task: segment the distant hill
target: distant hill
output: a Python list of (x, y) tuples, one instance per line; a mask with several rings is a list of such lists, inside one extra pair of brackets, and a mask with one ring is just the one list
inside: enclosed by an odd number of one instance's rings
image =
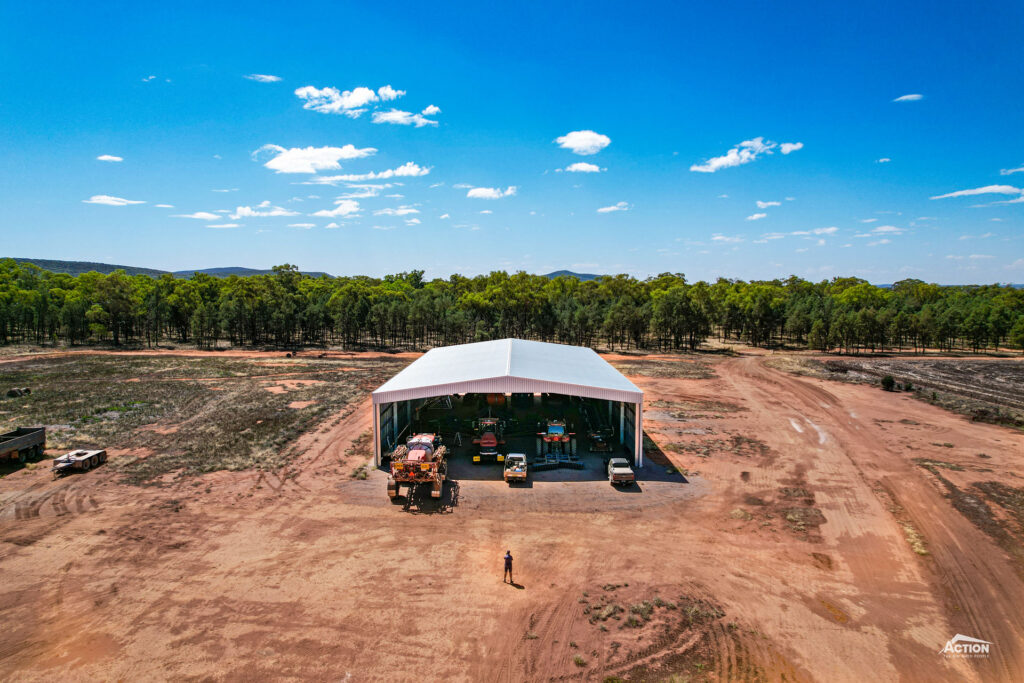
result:
[(50, 272), (78, 275), (89, 272), (96, 272), (108, 274), (118, 270), (123, 270), (130, 275), (142, 274), (157, 277), (169, 271), (146, 268), (90, 262), (67, 261), (29, 258), (9, 257), (20, 263), (30, 263)]
[[(194, 273), (203, 273), (218, 277), (226, 277), (232, 275), (244, 276), (273, 273), (271, 269), (255, 269), (240, 267), (228, 267), (188, 270), (183, 270), (174, 272), (148, 268), (92, 262), (70, 261), (14, 257), (9, 257), (20, 263), (30, 263), (51, 272), (64, 273), (75, 275), (90, 272), (96, 272), (108, 274), (118, 270), (123, 270), (130, 275), (145, 275), (156, 277), (169, 273), (179, 278), (191, 278)], [(319, 277), (323, 275), (331, 275), (321, 272), (303, 272), (312, 277)]]
[[(247, 276), (271, 274), (273, 271), (269, 269), (254, 269), (242, 267), (223, 267), (219, 268), (214, 268), (191, 270), (174, 271), (173, 276), (181, 278), (190, 278), (196, 273), (201, 273), (211, 275), (217, 277), (227, 277), (233, 275), (243, 277)], [(319, 277), (325, 275), (329, 277), (334, 277), (326, 273), (301, 271), (306, 275), (313, 277)]]
[(579, 279), (577, 280), (586, 281), (593, 280), (601, 276), (597, 274), (579, 273), (567, 270), (559, 270), (543, 275), (548, 278), (553, 279), (562, 276), (573, 277)]

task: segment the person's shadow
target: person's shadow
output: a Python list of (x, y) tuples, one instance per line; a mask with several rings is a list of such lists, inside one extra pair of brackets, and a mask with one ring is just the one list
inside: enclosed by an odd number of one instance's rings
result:
[(511, 583), (510, 581), (510, 585), (515, 588), (521, 590), (525, 589), (525, 586), (516, 582), (512, 581)]

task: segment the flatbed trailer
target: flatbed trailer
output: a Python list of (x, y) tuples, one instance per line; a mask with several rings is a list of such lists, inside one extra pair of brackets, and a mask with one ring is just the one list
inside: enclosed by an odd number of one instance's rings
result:
[(17, 458), (20, 463), (24, 463), (28, 461), (38, 461), (45, 452), (45, 427), (22, 427), (0, 435), (0, 459), (10, 459)]
[(106, 462), (107, 454), (105, 450), (92, 450), (78, 449), (54, 459), (51, 469), (55, 478), (74, 471), (80, 471), (85, 472)]

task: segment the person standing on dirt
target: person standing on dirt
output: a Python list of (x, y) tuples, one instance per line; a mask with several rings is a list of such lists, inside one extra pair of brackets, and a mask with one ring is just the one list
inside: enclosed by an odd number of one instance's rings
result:
[(503, 582), (505, 582), (505, 578), (506, 576), (509, 583), (514, 583), (512, 576), (512, 570), (513, 558), (509, 549), (504, 556), (504, 571)]

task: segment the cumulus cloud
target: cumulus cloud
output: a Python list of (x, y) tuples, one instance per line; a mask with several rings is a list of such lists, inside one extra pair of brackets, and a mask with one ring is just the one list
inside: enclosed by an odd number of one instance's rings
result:
[(759, 220), (767, 217), (767, 213), (755, 213), (745, 218), (749, 221)]
[(372, 118), (373, 123), (386, 123), (400, 125), (415, 125), (417, 128), (429, 125), (434, 126), (438, 126), (438, 121), (426, 118), (423, 114), (419, 114), (392, 108), (390, 111), (378, 111), (373, 113)]
[(777, 201), (763, 201), (757, 200), (756, 204), (759, 209), (763, 209), (775, 206), (781, 206), (781, 203)]
[(400, 206), (396, 208), (389, 207), (374, 211), (374, 215), (402, 216), (412, 214), (418, 214), (419, 210), (410, 206)]
[(318, 211), (311, 215), (321, 217), (344, 217), (351, 216), (358, 213), (360, 209), (358, 201), (347, 199), (335, 200), (335, 208)]
[(877, 163), (881, 164), (888, 163), (892, 160), (891, 159), (886, 157), (885, 157), (876, 160), (876, 164)]
[(798, 151), (804, 147), (804, 143), (800, 142), (794, 143), (781, 143), (780, 148), (781, 154), (786, 155), (794, 151)]
[(382, 101), (391, 101), (399, 98), (405, 95), (407, 91), (394, 89), (391, 85), (385, 85), (378, 89), (377, 94)]
[(267, 143), (251, 154), (254, 160), (265, 154), (273, 154), (272, 158), (263, 165), (267, 168), (273, 170), (277, 173), (303, 173), (312, 174), (322, 170), (332, 170), (340, 168), (339, 160), (363, 158), (373, 155), (378, 151), (374, 148), (357, 148), (349, 143), (341, 147), (325, 147), (287, 148)]
[(918, 101), (922, 100), (924, 96), (921, 94), (914, 93), (900, 96), (891, 101), (896, 102), (905, 102)]
[(254, 207), (244, 206), (240, 206), (236, 208), (235, 212), (231, 214), (231, 218), (235, 220), (247, 217), (269, 217), (290, 216), (299, 215), (299, 212), (293, 211), (280, 207), (274, 206), (268, 201), (264, 201)]
[(237, 223), (225, 223), (223, 224), (208, 224), (205, 228), (220, 229), (226, 229), (237, 228), (241, 225)]
[[(721, 156), (711, 158), (701, 164), (694, 164), (689, 169), (694, 172), (712, 173), (722, 169), (738, 166), (752, 162), (762, 155), (770, 155), (779, 145), (759, 136), (750, 140), (743, 141)], [(786, 154), (802, 148), (803, 143), (782, 143), (786, 150)]]
[(622, 211), (628, 211), (631, 207), (626, 201), (621, 201), (613, 205), (599, 208), (597, 210), (598, 213), (608, 213)]
[(106, 195), (95, 195), (86, 200), (82, 200), (83, 203), (98, 204), (112, 206), (122, 206), (145, 203), (145, 201), (139, 200), (131, 200), (114, 196)]
[(416, 177), (430, 174), (431, 167), (421, 167), (413, 162), (408, 162), (397, 168), (384, 170), (380, 172), (372, 172), (361, 174), (353, 174), (330, 176), (315, 177), (302, 184), (320, 184), (333, 185), (339, 183), (356, 183), (368, 180), (388, 179), (396, 177)]
[(728, 243), (740, 243), (744, 241), (744, 238), (740, 236), (728, 236), (718, 233), (714, 233), (711, 239), (713, 242)]
[(585, 162), (576, 162), (563, 169), (556, 169), (557, 173), (562, 171), (576, 173), (598, 173), (603, 171), (603, 169), (597, 165)]
[(320, 89), (310, 85), (298, 88), (294, 92), (297, 97), (304, 101), (303, 108), (321, 113), (336, 114), (343, 114), (351, 118), (356, 118), (366, 111), (365, 106), (379, 100), (378, 94), (368, 87), (357, 87), (350, 91), (340, 91), (336, 88), (328, 87)]
[(504, 197), (513, 196), (517, 193), (517, 186), (510, 186), (503, 190), (500, 188), (476, 187), (469, 189), (466, 196), (469, 198), (488, 199), (499, 199)]
[(565, 135), (556, 138), (555, 142), (564, 149), (567, 149), (578, 155), (592, 155), (597, 153), (605, 148), (611, 143), (611, 139), (607, 136), (591, 130), (571, 131)]
[(221, 220), (222, 216), (215, 213), (201, 211), (190, 214), (173, 215), (172, 217), (176, 217), (210, 221)]
[(280, 76), (265, 74), (254, 74), (256, 73), (243, 76), (244, 78), (263, 83), (269, 83), (278, 82), (282, 80)]
[(990, 185), (977, 188), (956, 191), (941, 195), (931, 197), (931, 200), (988, 194), (996, 194), (1011, 195), (1024, 193), (1023, 189), (1007, 185)]
[(435, 115), (441, 113), (441, 109), (435, 105), (429, 105), (421, 111), (421, 115), (428, 116)]
[(104, 154), (96, 157), (97, 160), (105, 162), (123, 162), (123, 157), (106, 154)]
[(305, 229), (310, 229), (316, 227), (314, 223), (292, 223), (294, 224), (288, 224), (287, 228), (288, 227), (292, 228)]
[(439, 219), (443, 219), (442, 220), (446, 219), (450, 219), (450, 215), (449, 213), (445, 213), (440, 216), (439, 215)]
[(412, 226), (421, 224), (421, 220), (417, 218), (413, 218), (409, 219), (405, 220), (406, 225)]

